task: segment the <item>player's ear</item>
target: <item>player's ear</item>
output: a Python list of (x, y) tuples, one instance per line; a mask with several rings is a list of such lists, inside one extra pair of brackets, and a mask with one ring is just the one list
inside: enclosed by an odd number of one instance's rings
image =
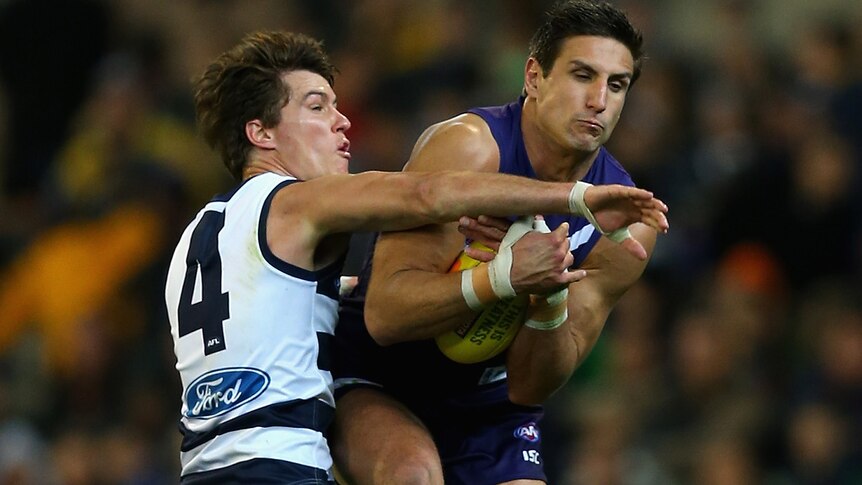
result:
[(273, 140), (270, 132), (263, 125), (259, 120), (255, 119), (247, 122), (245, 126), (245, 130), (246, 136), (252, 145), (262, 148), (274, 148)]
[(542, 70), (537, 60), (533, 57), (528, 57), (525, 67), (525, 71), (524, 90), (527, 95), (535, 97), (537, 93), (537, 86), (539, 78), (542, 77)]

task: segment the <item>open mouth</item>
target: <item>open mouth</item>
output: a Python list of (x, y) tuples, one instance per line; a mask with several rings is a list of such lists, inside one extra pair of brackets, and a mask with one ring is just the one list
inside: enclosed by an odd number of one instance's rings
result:
[(339, 155), (345, 158), (349, 159), (351, 158), (350, 149), (350, 141), (346, 140), (340, 144), (338, 148), (338, 151)]

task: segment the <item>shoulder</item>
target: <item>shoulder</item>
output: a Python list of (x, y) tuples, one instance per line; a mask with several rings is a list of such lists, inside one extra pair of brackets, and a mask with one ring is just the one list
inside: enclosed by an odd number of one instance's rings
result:
[(405, 169), (415, 171), (446, 170), (497, 171), (499, 164), (499, 150), (488, 125), (480, 116), (470, 113), (465, 113), (429, 126), (417, 140)]
[(630, 175), (624, 167), (605, 147), (601, 147), (593, 166), (587, 175), (584, 180), (594, 184), (618, 184), (630, 186), (636, 186)]

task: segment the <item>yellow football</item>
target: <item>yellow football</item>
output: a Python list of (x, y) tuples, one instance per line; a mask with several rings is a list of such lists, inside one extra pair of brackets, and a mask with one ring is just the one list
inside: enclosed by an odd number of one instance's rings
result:
[[(439, 336), (435, 340), (442, 353), (454, 361), (467, 364), (485, 361), (503, 352), (511, 343), (524, 321), (529, 301), (529, 295), (520, 295), (511, 299), (501, 300), (484, 309), (472, 320), (451, 331)], [(468, 256), (463, 251), (450, 268), (448, 272), (459, 272), (479, 265), (480, 262)], [(491, 251), (492, 250), (474, 241), (470, 247)]]

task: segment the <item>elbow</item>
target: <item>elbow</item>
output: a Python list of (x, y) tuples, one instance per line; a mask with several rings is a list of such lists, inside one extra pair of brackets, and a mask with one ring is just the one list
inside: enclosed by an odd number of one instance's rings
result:
[[(514, 404), (524, 406), (536, 406), (541, 405), (565, 385), (571, 375), (561, 370), (549, 369), (545, 368), (538, 374), (520, 374), (516, 372), (510, 372), (508, 378), (508, 398)], [(534, 371), (539, 372), (536, 368)]]
[(398, 328), (393, 322), (392, 312), (387, 312), (385, 305), (376, 305), (371, 298), (366, 301), (364, 315), (366, 327), (369, 334), (376, 343), (381, 346), (389, 346), (398, 343), (403, 340), (399, 335)]
[(421, 179), (417, 185), (412, 203), (416, 205), (419, 211), (427, 216), (431, 221), (438, 222), (446, 222), (452, 219), (454, 201), (448, 200), (445, 196), (450, 188), (440, 182), (443, 178), (438, 174), (429, 174)]
[(550, 381), (543, 381), (523, 375), (513, 374), (510, 373), (508, 380), (508, 398), (514, 404), (524, 406), (535, 406), (540, 405), (552, 395), (558, 387), (554, 387)]

